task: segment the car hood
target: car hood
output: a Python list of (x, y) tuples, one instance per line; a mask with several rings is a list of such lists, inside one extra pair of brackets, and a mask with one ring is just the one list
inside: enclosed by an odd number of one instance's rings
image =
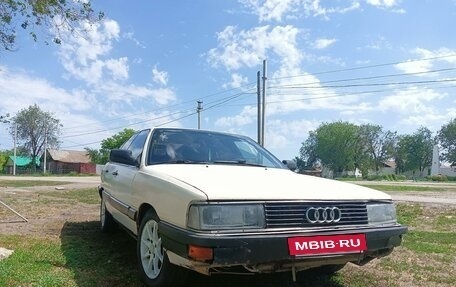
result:
[(165, 177), (171, 177), (181, 182), (189, 185), (205, 193), (209, 200), (312, 200), (371, 200), (392, 199), (389, 195), (382, 192), (357, 185), (338, 181), (311, 176), (298, 174), (286, 169), (268, 168), (245, 166), (217, 165), (187, 164), (162, 164), (146, 167), (156, 174), (161, 174)]

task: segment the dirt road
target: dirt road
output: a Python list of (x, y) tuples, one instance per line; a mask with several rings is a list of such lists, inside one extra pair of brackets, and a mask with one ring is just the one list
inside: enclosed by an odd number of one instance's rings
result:
[[(392, 191), (387, 193), (392, 196), (393, 200), (397, 201), (412, 202), (456, 205), (456, 183), (417, 182), (370, 182), (354, 182), (352, 183), (359, 184), (392, 185), (423, 186), (444, 188), (449, 190), (448, 191), (438, 192), (400, 192)], [(65, 186), (64, 188), (86, 188), (99, 186), (100, 180), (100, 176), (88, 176), (84, 177), (64, 176), (29, 177), (19, 176), (1, 176), (0, 180), (25, 180), (44, 181), (67, 182), (71, 182), (71, 184)], [(5, 191), (5, 188), (0, 188), (0, 196), (2, 191)], [(29, 190), (34, 188), (25, 188)]]

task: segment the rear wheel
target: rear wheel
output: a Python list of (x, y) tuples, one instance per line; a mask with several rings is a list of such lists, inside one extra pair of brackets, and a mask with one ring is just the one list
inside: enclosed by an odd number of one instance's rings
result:
[(100, 227), (102, 232), (105, 233), (111, 232), (116, 226), (116, 223), (113, 218), (110, 212), (106, 209), (106, 205), (104, 200), (102, 196), (101, 198), (100, 209)]
[[(141, 280), (148, 286), (155, 287), (176, 286), (180, 286), (187, 274), (186, 270), (178, 267), (170, 263), (167, 255), (162, 246), (162, 240), (158, 230), (159, 226), (159, 221), (157, 217), (153, 212), (149, 211), (142, 219), (138, 235), (137, 248), (137, 253)], [(179, 274), (176, 273), (180, 270)]]

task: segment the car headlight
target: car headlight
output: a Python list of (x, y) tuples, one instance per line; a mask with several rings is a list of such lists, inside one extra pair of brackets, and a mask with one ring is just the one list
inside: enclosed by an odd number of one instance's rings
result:
[(260, 204), (242, 204), (236, 203), (237, 204), (220, 203), (218, 204), (194, 204), (190, 206), (188, 216), (187, 224), (189, 228), (200, 230), (217, 230), (240, 229), (264, 228), (265, 222), (264, 207)]
[(376, 225), (389, 224), (396, 223), (397, 220), (396, 215), (396, 211), (395, 207), (393, 203), (380, 203), (378, 204), (367, 204), (368, 219), (368, 223), (371, 224)]

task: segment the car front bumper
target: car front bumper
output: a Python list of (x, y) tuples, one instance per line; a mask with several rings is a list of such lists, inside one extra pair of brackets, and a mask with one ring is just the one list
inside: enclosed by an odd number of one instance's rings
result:
[[(358, 228), (339, 230), (332, 230), (305, 232), (301, 230), (297, 231), (266, 232), (245, 234), (241, 233), (232, 234), (210, 233), (199, 233), (179, 228), (161, 221), (159, 229), (162, 239), (162, 244), (166, 250), (188, 260), (187, 262), (193, 262), (188, 255), (189, 245), (213, 248), (213, 259), (209, 262), (202, 263), (197, 265), (209, 268), (216, 267), (243, 266), (250, 266), (258, 272), (269, 272), (276, 271), (268, 269), (284, 270), (283, 266), (288, 266), (292, 264), (301, 263), (300, 270), (328, 264), (343, 264), (350, 262), (362, 264), (376, 258), (389, 254), (393, 248), (401, 244), (403, 234), (407, 232), (407, 227), (396, 225), (391, 227), (371, 228)], [(347, 235), (348, 234), (365, 234), (367, 250), (358, 254), (348, 253), (336, 253), (307, 256), (291, 256), (288, 245), (288, 238), (316, 236)]]

